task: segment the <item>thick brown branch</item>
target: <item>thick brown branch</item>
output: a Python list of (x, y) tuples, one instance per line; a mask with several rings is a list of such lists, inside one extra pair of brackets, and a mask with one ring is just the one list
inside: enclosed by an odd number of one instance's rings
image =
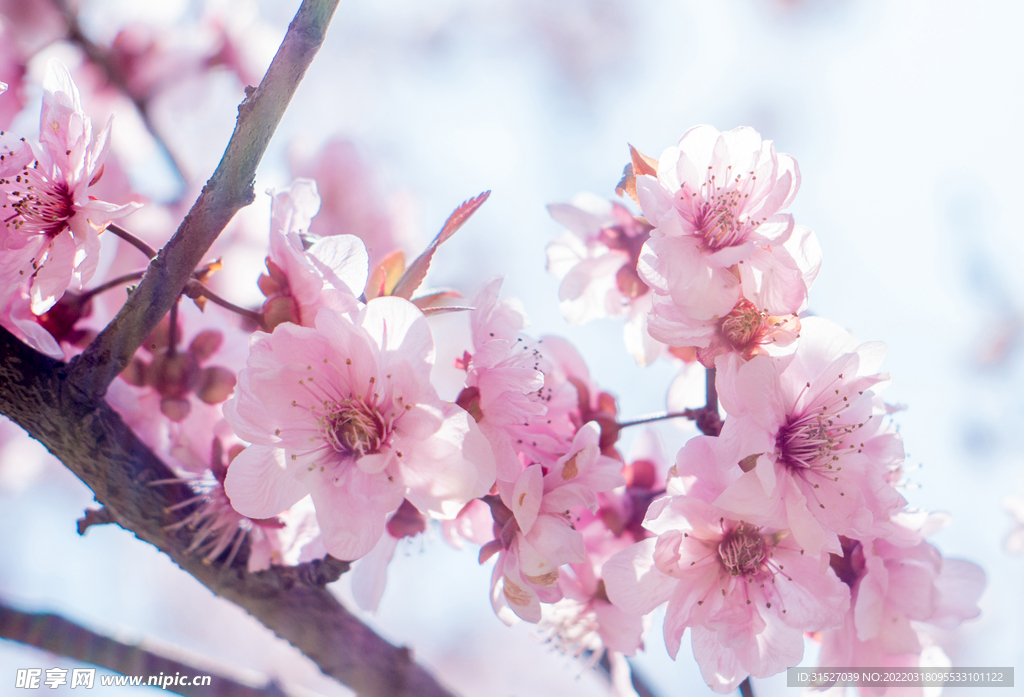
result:
[(450, 697), (450, 693), (412, 659), (409, 650), (389, 645), (342, 606), (323, 585), (338, 578), (349, 564), (332, 558), (294, 568), (276, 568), (252, 574), (245, 570), (245, 549), (231, 566), (204, 564), (198, 556), (185, 553), (190, 541), (188, 528), (167, 529), (185, 514), (170, 508), (194, 495), (184, 483), (150, 486), (150, 482), (173, 479), (176, 475), (146, 447), (105, 402), (83, 403), (79, 392), (72, 399), (66, 379), (70, 367), (36, 352), (0, 327), (0, 410), (42, 443), (90, 487), (115, 522), (169, 555), (178, 565), (216, 593), (242, 607), (317, 663), (322, 670), (366, 696)]
[(169, 692), (191, 697), (287, 697), (287, 693), (272, 681), (262, 687), (246, 685), (229, 678), (214, 674), (209, 669), (185, 664), (159, 655), (138, 645), (128, 644), (92, 631), (55, 614), (43, 613), (26, 613), (0, 603), (0, 637), (40, 648), (55, 654), (108, 669), (121, 675), (173, 676), (177, 673), (188, 677), (211, 676), (210, 684), (205, 686), (180, 685), (168, 688)]
[(76, 391), (75, 398), (87, 402), (93, 397), (103, 395), (108, 385), (128, 365), (136, 350), (168, 311), (179, 295), (211, 245), (237, 211), (253, 201), (256, 169), (297, 87), (323, 41), (338, 0), (304, 0), (258, 89), (247, 89), (247, 98), (241, 103), (235, 129), (219, 165), (179, 228), (151, 264), (145, 276), (114, 319), (84, 352), (72, 362), (68, 379)]

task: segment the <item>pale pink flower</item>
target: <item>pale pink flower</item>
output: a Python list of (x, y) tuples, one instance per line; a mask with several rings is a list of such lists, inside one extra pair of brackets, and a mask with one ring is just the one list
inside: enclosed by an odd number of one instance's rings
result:
[(651, 314), (648, 320), (648, 330), (655, 339), (674, 346), (695, 346), (697, 359), (707, 368), (713, 368), (718, 356), (728, 353), (735, 353), (747, 361), (757, 355), (779, 355), (781, 349), (793, 346), (799, 336), (800, 322), (796, 314), (773, 317), (744, 298), (740, 299), (731, 311), (724, 316), (711, 319), (694, 319), (678, 308), (668, 296), (654, 296)]
[(716, 505), (753, 524), (787, 527), (809, 553), (840, 552), (838, 535), (869, 537), (879, 534), (877, 526), (887, 524), (890, 514), (906, 502), (889, 482), (904, 457), (900, 436), (884, 423), (885, 406), (875, 389), (888, 376), (876, 373), (884, 354), (884, 346), (877, 342), (858, 345), (846, 331), (818, 317), (805, 320), (800, 343), (793, 355), (777, 360), (761, 355), (745, 363), (734, 353), (718, 361), (718, 392), (729, 415), (719, 437), (705, 447), (701, 438), (690, 442), (678, 455), (677, 473), (701, 478), (722, 477), (727, 486), (715, 500)]
[(368, 262), (365, 247), (357, 237), (348, 234), (316, 239), (308, 234), (310, 223), (321, 205), (315, 181), (299, 179), (290, 188), (273, 196), (270, 244), (270, 254), (266, 259), (267, 273), (261, 276), (258, 283), (267, 300), (262, 308), (265, 321), (271, 329), (285, 321), (312, 327), (319, 308), (328, 307), (341, 314), (356, 311), (360, 305), (357, 299), (363, 291), (368, 273)]
[(351, 320), (325, 308), (317, 314), (314, 329), (283, 323), (271, 334), (254, 334), (246, 370), (241, 371), (235, 398), (225, 406), (225, 414), (238, 436), (254, 444), (238, 457), (230, 468), (225, 486), (233, 505), (243, 514), (255, 518), (272, 517), (309, 493), (312, 497), (326, 550), (336, 558), (354, 560), (371, 551), (384, 532), (386, 520), (406, 498), (422, 512), (438, 518), (453, 518), (468, 500), (485, 494), (494, 482), (494, 462), (489, 445), (468, 413), (440, 400), (429, 380), (434, 354), (432, 335), (421, 312), (412, 303), (396, 297), (375, 298)]
[(652, 296), (647, 285), (638, 275), (637, 264), (640, 252), (650, 233), (650, 225), (634, 216), (621, 204), (605, 200), (591, 194), (581, 194), (570, 204), (552, 204), (547, 207), (552, 217), (569, 230), (547, 247), (547, 269), (562, 281), (559, 290), (560, 305), (563, 315), (570, 324), (581, 324), (606, 316), (626, 316), (628, 320), (624, 328), (624, 337), (628, 349), (641, 365), (649, 364), (664, 351), (664, 347), (647, 333), (646, 323)]
[(573, 527), (574, 509), (597, 509), (597, 493), (615, 488), (624, 482), (618, 470), (621, 463), (601, 454), (599, 445), (600, 429), (592, 423), (580, 428), (568, 452), (547, 469), (536, 463), (526, 468), (514, 484), (497, 483), (505, 511), (504, 520), (494, 519), (503, 527), (493, 545), (481, 549), (481, 561), (495, 551), (501, 550), (492, 579), (492, 602), (499, 617), (511, 622), (507, 609), (524, 620), (536, 623), (541, 619), (540, 602), (555, 602), (563, 596), (558, 584), (560, 567), (565, 564), (585, 563), (586, 557), (583, 535)]
[(565, 381), (558, 381), (552, 363), (545, 357), (542, 344), (520, 333), (527, 321), (518, 302), (511, 299), (498, 300), (502, 279), (498, 278), (483, 286), (470, 302), (474, 309), (470, 315), (473, 354), (466, 352), (458, 364), (467, 371), (466, 384), (456, 402), (472, 414), (492, 446), (498, 466), (497, 479), (511, 483), (518, 478), (524, 467), (519, 452), (528, 458), (527, 462), (557, 458), (576, 430), (565, 409), (557, 423), (547, 416), (550, 403), (573, 405), (577, 392)]
[(842, 537), (843, 557), (832, 555), (832, 568), (851, 589), (852, 604), (844, 626), (824, 633), (819, 663), (823, 667), (915, 666), (934, 662), (937, 655), (928, 632), (930, 626), (952, 631), (965, 620), (976, 617), (980, 611), (976, 604), (986, 584), (984, 572), (975, 564), (962, 560), (944, 559), (934, 546), (926, 542), (918, 531), (905, 527), (905, 521), (897, 520), (889, 528), (890, 537), (861, 541)]
[(94, 138), (91, 122), (82, 109), (79, 93), (66, 68), (54, 59), (47, 64), (40, 129), (40, 144), (36, 146), (10, 133), (0, 135), (0, 196), (7, 210), (0, 238), (0, 299), (4, 304), (22, 283), (30, 281), (31, 310), (38, 315), (48, 310), (71, 285), (81, 288), (94, 274), (98, 260), (100, 232), (113, 220), (129, 214), (139, 207), (134, 203), (119, 205), (93, 199), (86, 190), (102, 176), (104, 158), (109, 142), (110, 123)]
[(709, 319), (727, 314), (743, 296), (773, 316), (797, 312), (807, 302), (807, 271), (818, 263), (801, 248), (808, 235), (791, 240), (794, 226), (792, 215), (780, 212), (792, 202), (799, 186), (799, 171), (792, 157), (776, 153), (771, 141), (763, 141), (754, 129), (738, 128), (721, 134), (711, 126), (696, 126), (685, 134), (677, 146), (666, 150), (659, 161), (657, 178), (646, 174), (637, 178), (637, 195), (646, 219), (655, 227), (639, 258), (639, 275), (658, 293), (670, 296), (680, 310), (693, 319)]
[(609, 599), (627, 613), (643, 616), (668, 601), (664, 632), (667, 649), (673, 658), (677, 655), (685, 628), (691, 628), (694, 654), (706, 683), (717, 692), (731, 692), (746, 676), (767, 677), (798, 663), (803, 653), (802, 633), (839, 626), (849, 606), (849, 591), (820, 555), (808, 553), (785, 529), (755, 526), (696, 497), (666, 496), (652, 504), (644, 525), (659, 537), (644, 540), (616, 555), (601, 568)]

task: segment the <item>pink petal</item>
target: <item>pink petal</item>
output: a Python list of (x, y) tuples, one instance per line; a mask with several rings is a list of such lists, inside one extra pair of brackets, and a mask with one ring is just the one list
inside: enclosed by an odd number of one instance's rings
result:
[(360, 558), (370, 552), (384, 533), (387, 517), (397, 509), (404, 497), (404, 486), (398, 481), (391, 481), (386, 474), (367, 474), (355, 467), (350, 467), (334, 481), (329, 472), (310, 483), (310, 491), (326, 549), (331, 555), (339, 559), (350, 561)]
[(298, 479), (286, 469), (283, 450), (254, 444), (235, 457), (228, 469), (224, 487), (233, 507), (241, 514), (251, 518), (261, 519), (275, 516), (293, 505), (309, 493), (306, 483)]
[(506, 502), (515, 516), (520, 529), (524, 534), (528, 533), (536, 520), (540, 509), (543, 492), (543, 474), (541, 465), (537, 464), (527, 467), (517, 479), (512, 494), (511, 501)]
[(654, 558), (656, 539), (649, 538), (616, 554), (603, 565), (601, 573), (609, 597), (614, 604), (628, 613), (636, 615), (645, 615), (669, 599), (678, 583), (676, 579), (663, 573), (656, 568)]

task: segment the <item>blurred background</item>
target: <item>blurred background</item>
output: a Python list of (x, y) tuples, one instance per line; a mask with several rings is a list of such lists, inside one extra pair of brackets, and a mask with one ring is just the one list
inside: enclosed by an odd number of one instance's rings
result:
[[(1020, 343), (1024, 320), (1024, 235), (1015, 215), (1023, 188), (1024, 43), (1018, 41), (1024, 6), (1013, 2), (825, 0), (374, 0), (344, 1), (258, 172), (256, 191), (285, 188), (296, 174), (318, 178), (326, 215), (389, 234), (410, 253), (417, 254), (460, 202), (489, 188), (492, 198), (437, 255), (428, 283), (471, 292), (494, 275), (508, 276), (502, 293), (522, 300), (534, 335), (560, 334), (578, 346), (598, 384), (618, 397), (619, 414), (627, 418), (664, 409), (666, 393), (681, 365), (664, 360), (639, 368), (623, 346), (621, 321), (608, 319), (577, 328), (564, 323), (558, 307), (558, 281), (545, 272), (545, 246), (563, 231), (544, 208), (587, 190), (611, 199), (632, 145), (655, 158), (693, 125), (751, 126), (797, 160), (804, 180), (790, 212), (816, 232), (825, 257), (808, 309), (843, 325), (861, 339), (889, 344), (887, 402), (907, 407), (894, 416), (907, 450), (903, 492), (912, 507), (951, 513), (952, 525), (930, 538), (946, 556), (972, 559), (989, 575), (981, 615), (941, 642), (956, 666), (1024, 666), (1024, 558), (1005, 552), (1006, 537), (1020, 525), (1002, 503), (1005, 495), (1024, 495), (1024, 365)], [(257, 84), (299, 3), (295, 0), (164, 0), (84, 0), (68, 9), (78, 17), (79, 40), (70, 42), (66, 18), (46, 0), (0, 2), (8, 93), (0, 115), (17, 133), (36, 134), (43, 65), (53, 55), (70, 66), (98, 128), (115, 111), (112, 151), (121, 174), (106, 174), (148, 206), (122, 223), (155, 245), (167, 239), (215, 166), (230, 135), (245, 84)], [(54, 612), (99, 632), (147, 645), (255, 684), (274, 677), (294, 695), (350, 694), (234, 605), (218, 599), (153, 548), (114, 526), (96, 526), (79, 538), (75, 522), (92, 502), (91, 492), (38, 445), (5, 422), (0, 433), (0, 598), (24, 610)], [(607, 680), (543, 641), (529, 624), (506, 628), (489, 606), (490, 565), (478, 566), (475, 549), (454, 550), (436, 529), (399, 547), (378, 613), (365, 619), (390, 641), (406, 645), (461, 695), (606, 695)], [(226, 231), (218, 290), (241, 305), (263, 301), (255, 285), (267, 247), (269, 197), (262, 194)], [(706, 694), (685, 637), (677, 662), (667, 658), (657, 614), (635, 665), (658, 696)], [(0, 640), (0, 692), (8, 693), (17, 668), (80, 667), (73, 661)], [(450, 358), (465, 335), (464, 316), (437, 320), (439, 380), (451, 379)], [(118, 57), (137, 80), (117, 90), (85, 55), (90, 44)], [(659, 430), (670, 458), (695, 430), (669, 424)], [(757, 696), (795, 694), (780, 677), (752, 681)], [(115, 694), (156, 694), (151, 688), (116, 688)], [(808, 642), (804, 665), (814, 665), (815, 644)], [(350, 598), (344, 577), (337, 592)]]

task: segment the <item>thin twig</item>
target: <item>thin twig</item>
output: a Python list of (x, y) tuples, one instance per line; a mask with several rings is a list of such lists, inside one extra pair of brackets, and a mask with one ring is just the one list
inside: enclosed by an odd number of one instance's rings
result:
[(114, 378), (127, 367), (137, 349), (169, 310), (216, 238), (238, 210), (255, 200), (254, 186), (256, 169), (297, 87), (323, 41), (327, 27), (339, 0), (304, 0), (259, 87), (247, 90), (247, 97), (240, 105), (235, 129), (219, 165), (179, 228), (153, 261), (144, 278), (112, 321), (70, 366), (69, 382), (79, 394), (73, 398), (87, 402), (103, 395)]
[(157, 256), (157, 251), (145, 242), (123, 228), (114, 223), (109, 223), (106, 229), (117, 236), (136, 247), (151, 260)]
[(171, 687), (167, 691), (190, 697), (286, 697), (286, 693), (272, 680), (262, 687), (246, 685), (227, 677), (213, 674), (208, 668), (189, 665), (157, 654), (139, 645), (128, 644), (92, 631), (55, 614), (43, 613), (26, 613), (0, 602), (0, 637), (42, 649), (51, 653), (104, 668), (123, 675), (156, 676), (160, 674), (173, 677), (176, 673), (190, 677), (210, 675), (210, 685), (202, 686), (181, 685)]
[(716, 368), (706, 368), (706, 410), (711, 411), (718, 412), (718, 398), (716, 384)]
[(234, 304), (220, 296), (203, 283), (194, 279), (189, 282), (184, 291), (187, 296), (194, 299), (201, 296), (206, 298), (215, 304), (246, 318), (254, 322), (257, 326), (265, 331), (270, 331), (265, 322), (263, 314), (257, 311), (244, 308)]
[(739, 690), (742, 697), (754, 697), (754, 695), (750, 681), (749, 677), (743, 680), (739, 686)]
[(118, 277), (106, 282), (99, 286), (83, 292), (79, 299), (83, 302), (101, 293), (116, 287), (139, 279), (144, 275), (145, 271), (138, 271)]
[(686, 418), (692, 420), (696, 420), (703, 411), (703, 409), (687, 409), (677, 412), (662, 412), (646, 415), (629, 420), (617, 422), (618, 429), (649, 423), (676, 418)]

